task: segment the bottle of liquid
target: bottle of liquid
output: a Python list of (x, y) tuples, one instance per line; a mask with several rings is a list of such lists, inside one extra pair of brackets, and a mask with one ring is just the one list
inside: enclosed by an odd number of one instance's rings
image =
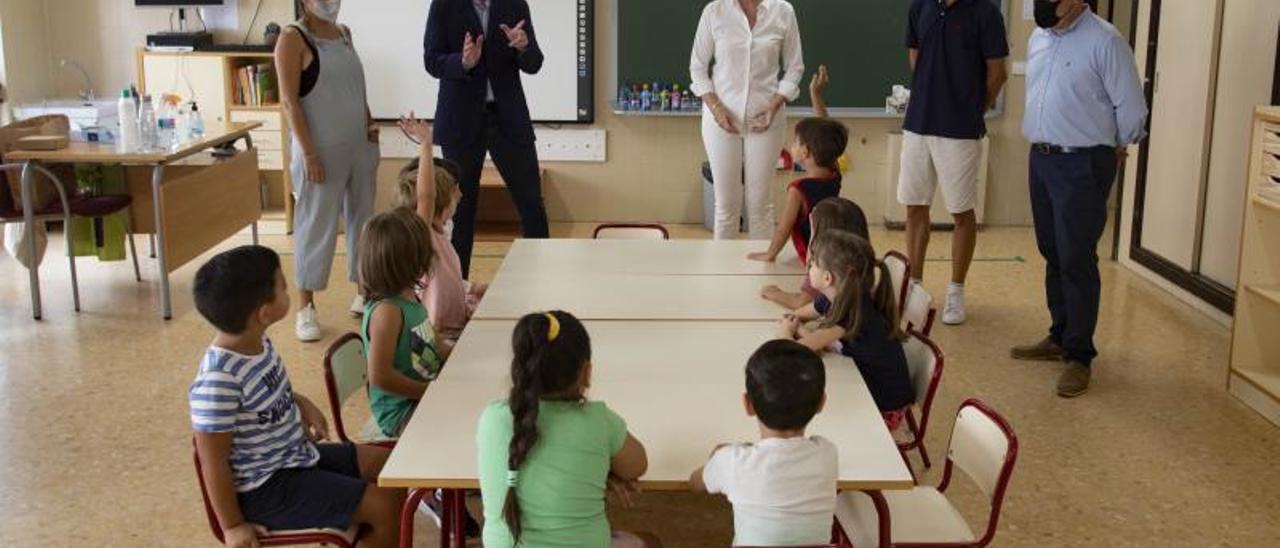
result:
[(630, 100), (630, 106), (629, 110), (636, 111), (641, 110), (641, 88), (639, 84), (633, 84), (631, 89)]
[(650, 111), (653, 105), (652, 94), (649, 84), (645, 83), (643, 86), (641, 92), (641, 101), (640, 99), (641, 106), (640, 110), (645, 111)]
[(670, 111), (672, 103), (671, 100), (671, 91), (664, 85), (659, 94), (659, 107), (661, 111)]
[(205, 134), (205, 125), (197, 103), (193, 101), (190, 105), (189, 120), (189, 127), (192, 140), (202, 140)]
[(671, 101), (671, 111), (681, 111), (683, 104), (682, 92), (679, 84), (672, 84)]
[(188, 113), (184, 107), (178, 106), (174, 120), (175, 120), (175, 145), (181, 145), (189, 142), (191, 138), (190, 123), (190, 119)]
[(123, 88), (118, 104), (118, 118), (120, 126), (120, 138), (117, 144), (118, 148), (123, 151), (134, 151), (138, 149), (140, 140), (138, 122), (138, 111), (129, 88)]
[(174, 118), (174, 108), (170, 101), (166, 97), (161, 100), (157, 116), (157, 147), (163, 149), (170, 149), (176, 144), (175, 139), (176, 120)]
[(629, 86), (625, 84), (619, 86), (617, 101), (617, 109), (625, 111), (630, 109)]
[(145, 95), (142, 99), (138, 122), (141, 148), (148, 150), (155, 150), (158, 146), (158, 133), (156, 112), (153, 103), (151, 95)]

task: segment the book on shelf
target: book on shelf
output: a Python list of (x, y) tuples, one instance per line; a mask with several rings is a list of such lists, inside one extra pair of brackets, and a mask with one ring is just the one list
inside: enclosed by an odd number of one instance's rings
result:
[(273, 66), (270, 62), (243, 66), (237, 69), (235, 81), (236, 82), (235, 99), (237, 104), (247, 106), (255, 106), (274, 105), (279, 103), (278, 80)]

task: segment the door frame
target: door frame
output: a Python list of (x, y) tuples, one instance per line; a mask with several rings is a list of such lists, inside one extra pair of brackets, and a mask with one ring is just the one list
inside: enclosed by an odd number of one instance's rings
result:
[[(1127, 161), (1119, 165), (1116, 178), (1121, 184), (1116, 184), (1115, 210), (1112, 231), (1112, 244), (1109, 258), (1113, 261), (1118, 260), (1120, 251), (1124, 202), (1124, 183), (1126, 179)], [(1128, 34), (1128, 40), (1131, 50), (1136, 50), (1136, 44), (1139, 9), (1142, 0), (1133, 0), (1130, 9), (1130, 26)], [(1110, 0), (1107, 7), (1106, 19), (1110, 22), (1115, 23), (1116, 0)], [(1277, 62), (1280, 63), (1280, 55)]]
[[(1140, 144), (1136, 174), (1134, 202), (1131, 235), (1130, 258), (1165, 279), (1229, 315), (1234, 313), (1236, 291), (1198, 272), (1201, 245), (1199, 241), (1193, 243), (1193, 269), (1189, 270), (1142, 246), (1142, 234), (1148, 165), (1150, 157), (1150, 138), (1145, 138)], [(1151, 0), (1151, 13), (1148, 30), (1147, 53), (1144, 75), (1144, 95), (1149, 107), (1153, 107), (1158, 53), (1160, 18), (1162, 0)], [(1203, 214), (1206, 197), (1203, 186), (1207, 183), (1202, 172), (1200, 202), (1198, 209), (1196, 237), (1200, 239), (1203, 229)], [(1206, 171), (1212, 148), (1212, 120), (1214, 105), (1210, 104), (1209, 129), (1205, 144)], [(1215, 50), (1220, 54), (1223, 17), (1219, 14)], [(1213, 91), (1217, 88), (1217, 56), (1209, 73), (1214, 81), (1210, 96), (1213, 102)], [(1147, 118), (1145, 128), (1149, 136), (1151, 126), (1151, 116)]]

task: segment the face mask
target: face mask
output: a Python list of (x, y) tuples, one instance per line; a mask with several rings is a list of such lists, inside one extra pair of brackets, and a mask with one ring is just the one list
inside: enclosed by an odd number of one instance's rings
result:
[(341, 8), (341, 0), (314, 0), (312, 9), (314, 15), (328, 22), (336, 22)]
[(1047, 0), (1035, 0), (1034, 11), (1034, 18), (1038, 27), (1048, 29), (1053, 28), (1057, 26), (1061, 19), (1057, 13), (1058, 3)]

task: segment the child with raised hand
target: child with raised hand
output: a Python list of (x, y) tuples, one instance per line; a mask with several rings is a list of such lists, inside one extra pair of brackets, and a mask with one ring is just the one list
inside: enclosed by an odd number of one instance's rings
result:
[[(796, 310), (779, 321), (778, 336), (795, 340), (817, 352), (823, 352), (837, 342), (841, 353), (852, 359), (863, 377), (878, 408), (884, 416), (891, 430), (897, 427), (906, 407), (913, 403), (914, 397), (902, 342), (906, 338), (900, 327), (895, 294), (887, 267), (878, 261), (870, 244), (866, 239), (848, 232), (827, 229), (815, 239), (809, 270), (810, 283), (821, 293), (812, 303)], [(816, 330), (802, 330), (800, 323), (820, 319)]]
[(690, 483), (694, 491), (725, 495), (733, 505), (735, 537), (734, 546), (778, 546), (825, 545), (829, 540), (837, 493), (838, 451), (831, 442), (819, 436), (805, 437), (806, 426), (825, 404), (825, 369), (821, 358), (805, 346), (791, 340), (774, 340), (764, 344), (749, 358), (746, 368), (746, 392), (743, 397), (746, 414), (758, 418), (760, 442), (727, 444), (716, 448), (705, 465), (691, 474)]
[(605, 490), (626, 492), (648, 468), (645, 448), (628, 432), (625, 421), (603, 402), (587, 400), (586, 392), (591, 382), (591, 344), (583, 323), (565, 311), (528, 314), (519, 320), (512, 335), (513, 357), (511, 372), (512, 385), (508, 399), (492, 402), (482, 413), (477, 427), (478, 469), (485, 516), (482, 542), (488, 547), (537, 546), (573, 546), (592, 547), (657, 545), (656, 539), (611, 530), (605, 510)]
[(460, 259), (451, 243), (452, 219), (461, 197), (458, 181), (460, 172), (457, 165), (447, 160), (434, 158), (431, 127), (411, 112), (408, 117), (402, 117), (399, 123), (402, 130), (420, 143), (420, 155), (400, 171), (397, 206), (415, 210), (429, 225), (429, 234), (434, 252), (429, 273), (423, 278), (419, 295), (427, 310), (437, 334), (444, 345), (451, 348), (474, 313), (486, 289), (485, 284), (473, 284), (463, 278)]
[(360, 285), (367, 302), (361, 329), (367, 355), (370, 403), (373, 417), (384, 436), (398, 437), (428, 385), (439, 374), (444, 360), (426, 309), (416, 295), (420, 280), (428, 272), (433, 252), (426, 222), (407, 208), (397, 208), (377, 215), (369, 221), (361, 234), (359, 264)]
[[(809, 223), (811, 231), (811, 239), (827, 230), (840, 230), (849, 232), (869, 240), (869, 231), (865, 213), (857, 204), (843, 197), (833, 197), (820, 201), (809, 214)], [(800, 292), (788, 292), (775, 285), (764, 286), (761, 293), (762, 297), (779, 305), (790, 311), (800, 308), (812, 302), (819, 293), (811, 286), (807, 273), (803, 277)]]
[(399, 534), (399, 512), (405, 491), (376, 487), (376, 479), (390, 452), (386, 448), (339, 443), (317, 443), (329, 436), (325, 416), (309, 399), (292, 391), (288, 375), (265, 330), (290, 312), (289, 296), (277, 253), (262, 246), (243, 246), (216, 255), (198, 269), (193, 286), (196, 310), (218, 331), (213, 342), (205, 352), (189, 394), (192, 427), (204, 485), (228, 548), (259, 547), (258, 535), (268, 531), (322, 528), (345, 530), (358, 525), (366, 530), (360, 544), (378, 547), (396, 546)]
[(773, 262), (790, 239), (802, 263), (807, 261), (807, 248), (810, 237), (809, 214), (817, 202), (840, 195), (842, 176), (837, 162), (848, 143), (848, 129), (841, 123), (833, 120), (820, 118), (809, 118), (798, 122), (790, 152), (797, 162), (802, 162), (807, 168), (806, 176), (788, 184), (787, 200), (767, 251), (749, 253), (748, 259)]

